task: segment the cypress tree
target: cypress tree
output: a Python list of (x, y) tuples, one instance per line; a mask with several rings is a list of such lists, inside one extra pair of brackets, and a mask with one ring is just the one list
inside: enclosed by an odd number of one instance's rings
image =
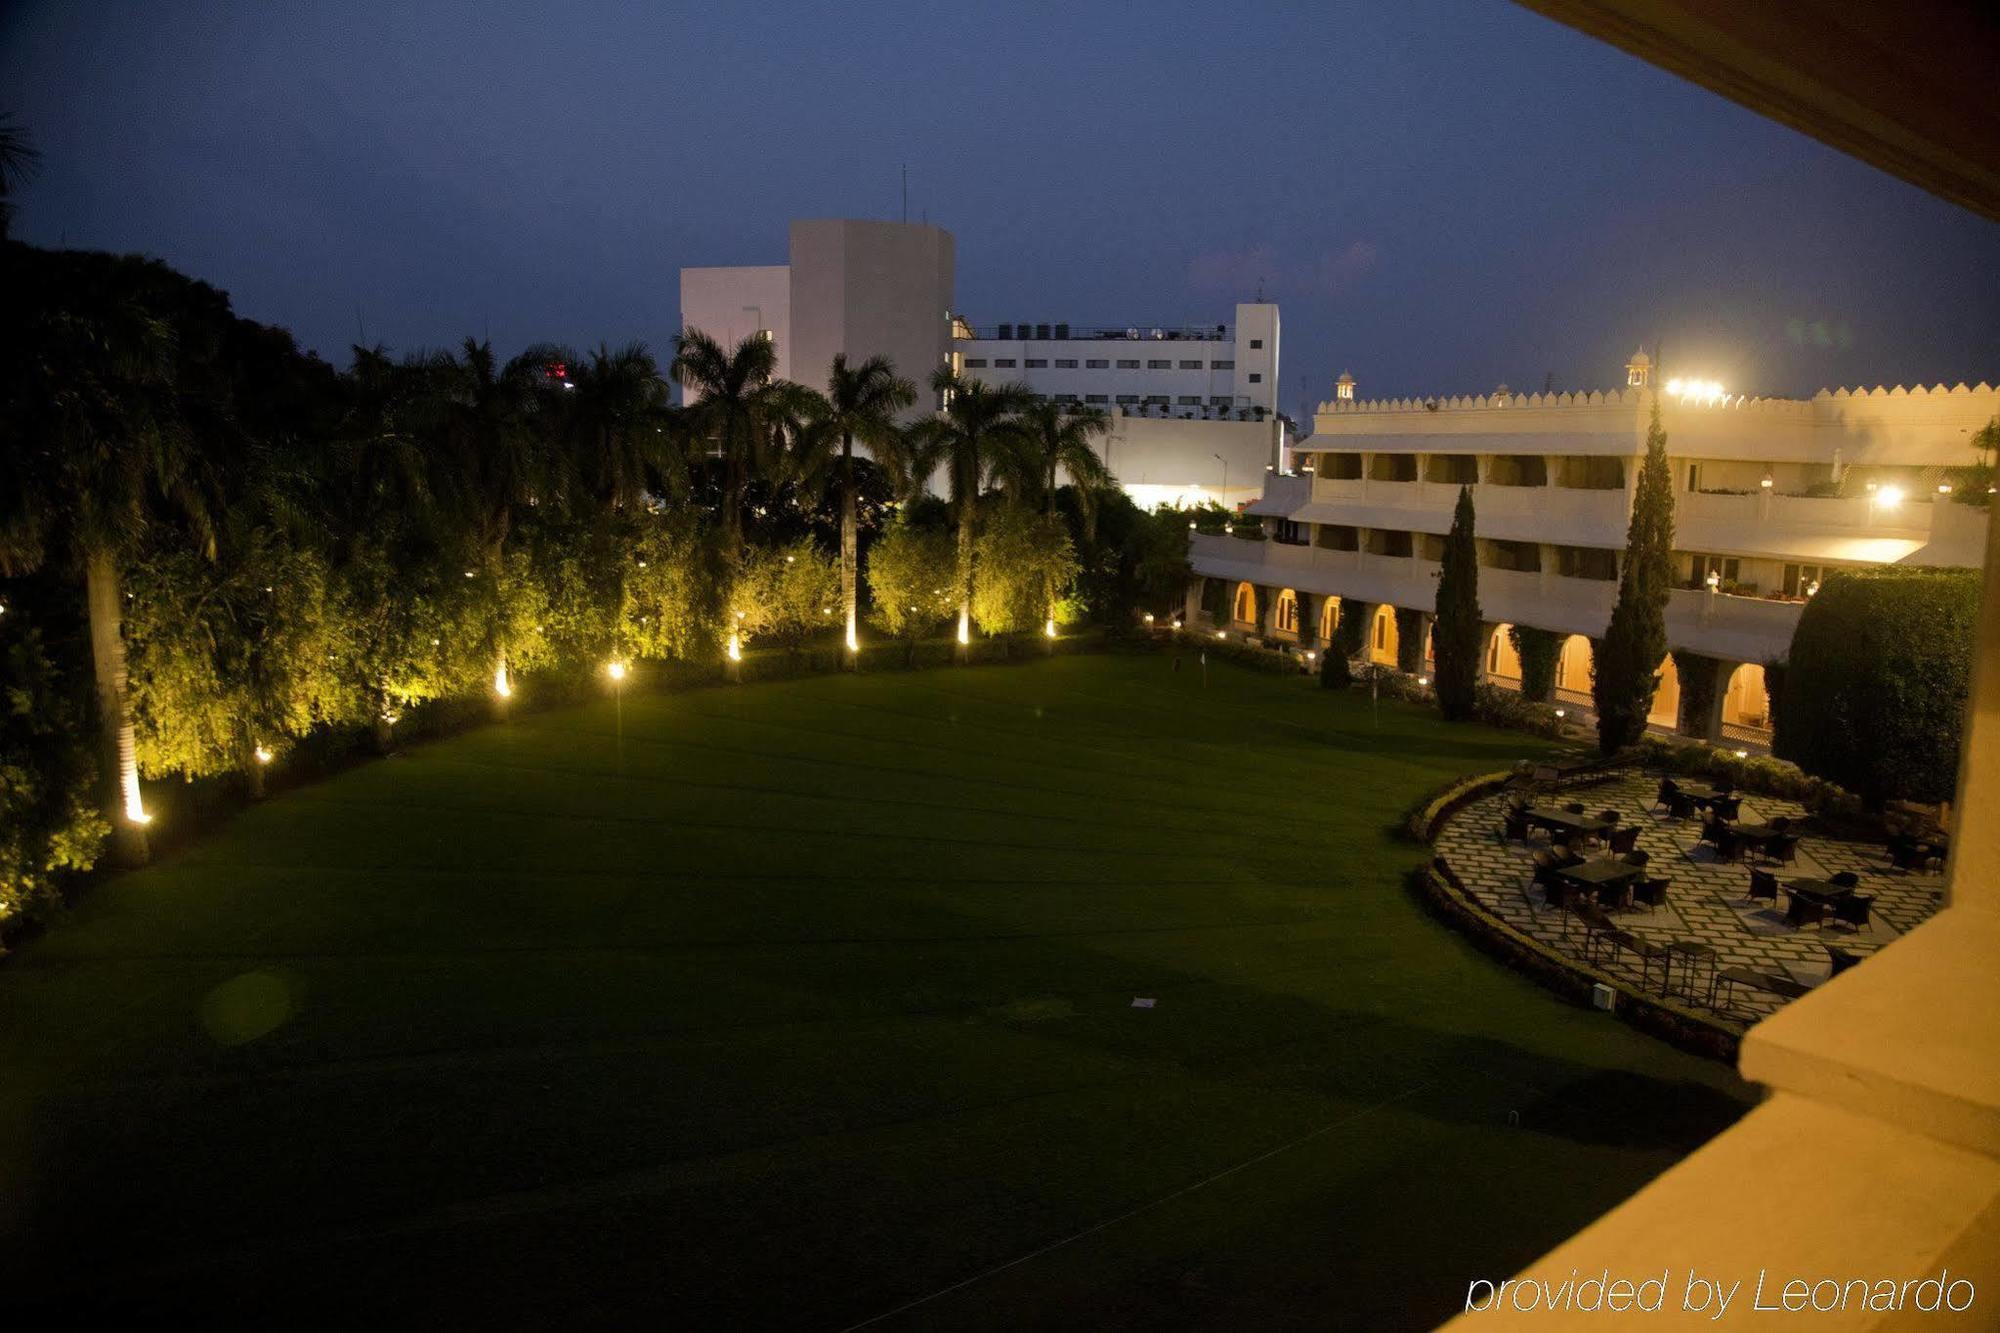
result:
[(1667, 646), (1665, 620), (1672, 575), (1673, 499), (1658, 397), (1654, 396), (1644, 461), (1641, 465), (1616, 603), (1601, 648), (1595, 658), (1592, 687), (1598, 722), (1600, 750), (1607, 755), (1635, 742), (1643, 732)]
[(1436, 598), (1434, 630), (1435, 688), (1441, 713), (1449, 720), (1470, 719), (1474, 710), (1482, 618), (1478, 600), (1474, 505), (1468, 488), (1462, 485), (1451, 529), (1446, 541)]

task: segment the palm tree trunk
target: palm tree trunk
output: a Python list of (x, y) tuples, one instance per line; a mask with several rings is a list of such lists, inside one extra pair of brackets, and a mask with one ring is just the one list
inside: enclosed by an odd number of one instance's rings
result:
[(266, 795), (266, 783), (264, 765), (257, 753), (257, 742), (246, 734), (241, 742), (239, 763), (245, 775), (248, 794), (253, 801), (262, 801)]
[(843, 434), (842, 479), (841, 579), (845, 621), (845, 644), (848, 654), (858, 654), (858, 516), (852, 468), (852, 434)]
[(971, 576), (973, 560), (973, 528), (971, 504), (967, 501), (960, 504), (957, 551), (957, 571), (960, 594), (960, 604), (956, 632), (957, 653), (961, 661), (969, 661)]
[(86, 559), (87, 610), (98, 701), (101, 781), (104, 793), (105, 813), (113, 832), (113, 852), (118, 864), (129, 867), (144, 865), (150, 857), (136, 769), (135, 742), (127, 691), (127, 662), (121, 627), (122, 613), (120, 579), (116, 556), (101, 546), (88, 552)]

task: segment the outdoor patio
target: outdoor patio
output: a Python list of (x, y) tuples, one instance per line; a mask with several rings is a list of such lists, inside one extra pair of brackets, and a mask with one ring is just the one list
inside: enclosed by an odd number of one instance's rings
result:
[[(1657, 803), (1659, 777), (1630, 770), (1612, 779), (1552, 792), (1543, 799), (1559, 804), (1579, 800), (1592, 812), (1616, 808), (1624, 826), (1638, 825), (1637, 847), (1651, 856), (1647, 874), (1670, 880), (1664, 905), (1612, 912), (1617, 928), (1659, 947), (1689, 941), (1715, 950), (1691, 970), (1684, 955), (1672, 961), (1672, 985), (1682, 1000), (1706, 1007), (1709, 972), (1741, 968), (1785, 977), (1806, 988), (1827, 980), (1831, 970), (1830, 947), (1865, 956), (1918, 925), (1941, 906), (1942, 872), (1893, 869), (1884, 846), (1803, 833), (1795, 864), (1776, 866), (1754, 856), (1726, 862), (1701, 839), (1701, 819), (1671, 820)], [(1588, 936), (1576, 913), (1550, 904), (1534, 879), (1533, 853), (1550, 845), (1542, 836), (1525, 845), (1501, 836), (1509, 793), (1497, 792), (1458, 809), (1438, 832), (1435, 846), (1479, 905), (1529, 937), (1582, 961)], [(1868, 926), (1857, 928), (1831, 921), (1799, 928), (1788, 923), (1782, 886), (1777, 901), (1749, 899), (1752, 869), (1772, 872), (1780, 884), (1849, 872), (1859, 876), (1858, 891), (1874, 898)], [(1598, 947), (1595, 965), (1658, 994), (1664, 969), (1658, 960), (1647, 967), (1630, 950)], [(1738, 1021), (1760, 1017), (1786, 1002), (1777, 995), (1737, 985), (1719, 1002), (1718, 1016)], [(1799, 820), (1805, 811), (1795, 802), (1747, 794), (1741, 801), (1742, 822), (1766, 822), (1778, 816)]]

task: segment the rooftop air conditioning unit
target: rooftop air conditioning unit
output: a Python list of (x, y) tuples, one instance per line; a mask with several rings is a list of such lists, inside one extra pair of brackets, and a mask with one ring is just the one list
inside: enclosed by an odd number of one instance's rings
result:
[(1164, 330), (1156, 327), (1151, 330), (1151, 336), (1153, 340), (1164, 340), (1165, 336)]
[(1008, 323), (1003, 323), (998, 326), (997, 337), (1000, 340), (1011, 340), (1013, 335), (1013, 325)]
[(1040, 323), (1035, 326), (1036, 330), (1035, 337), (1039, 340), (1048, 340), (1050, 337), (1050, 325), (1045, 323)]
[(1138, 328), (1134, 327), (1128, 327), (1125, 335), (1128, 340), (1137, 340), (1140, 336), (1140, 332)]
[(1055, 337), (1059, 340), (1067, 340), (1070, 335), (1070, 326), (1066, 323), (1059, 323), (1055, 325)]

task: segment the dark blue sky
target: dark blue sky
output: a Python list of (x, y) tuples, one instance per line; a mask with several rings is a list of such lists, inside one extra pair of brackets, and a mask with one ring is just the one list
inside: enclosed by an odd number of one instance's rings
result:
[(2000, 379), (2000, 229), (1509, 3), (1257, 4), (510, 4), (461, 5), (11, 4), (0, 18), (0, 97), (34, 133), (47, 162), (21, 197), (15, 232), (30, 241), (152, 252), (229, 290), (242, 314), (290, 326), (307, 345), (344, 364), (360, 312), (369, 339), (407, 350), (484, 332), (508, 353), (535, 339), (670, 342), (681, 264), (782, 262), (791, 216), (897, 216), (899, 164), (910, 164), (910, 207), (957, 234), (959, 306), (980, 322), (1026, 318), (1109, 324), (1220, 321), (1263, 280), (1285, 310), (1283, 405), (1295, 412), (1349, 367), (1367, 395), (1522, 388), (1611, 386), (1636, 342), (1663, 340), (1671, 368), (1755, 391), (1801, 393), (1825, 384)]

